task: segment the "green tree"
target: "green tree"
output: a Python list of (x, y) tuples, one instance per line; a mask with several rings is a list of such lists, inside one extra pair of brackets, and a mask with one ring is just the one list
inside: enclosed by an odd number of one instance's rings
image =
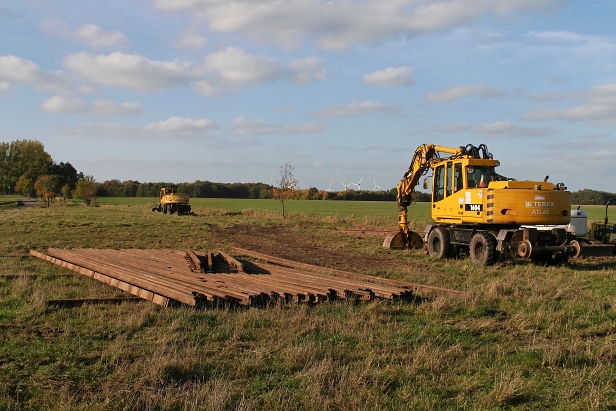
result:
[(34, 184), (33, 180), (29, 178), (27, 174), (23, 174), (19, 179), (16, 184), (14, 189), (15, 193), (19, 193), (24, 196), (29, 196), (34, 190)]
[(13, 189), (22, 175), (26, 173), (40, 161), (44, 163), (51, 162), (51, 156), (45, 151), (44, 146), (41, 142), (34, 140), (17, 140), (9, 143), (5, 142), (0, 143), (0, 183), (3, 187), (7, 186)]
[(62, 186), (62, 195), (65, 199), (69, 199), (72, 198), (72, 193), (73, 189), (71, 188), (70, 184), (67, 183)]
[(86, 176), (77, 183), (76, 187), (73, 193), (73, 197), (83, 200), (88, 207), (92, 202), (96, 200), (96, 196), (98, 185), (95, 180), (93, 176)]
[(122, 189), (121, 196), (124, 197), (135, 197), (138, 189), (139, 183), (138, 181), (128, 180), (129, 181), (125, 181), (122, 185)]

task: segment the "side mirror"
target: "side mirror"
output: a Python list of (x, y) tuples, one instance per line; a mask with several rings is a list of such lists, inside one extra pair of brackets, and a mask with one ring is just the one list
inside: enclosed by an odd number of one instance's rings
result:
[(426, 178), (423, 183), (423, 187), (424, 189), (428, 189), (429, 187), (429, 180), (430, 179)]

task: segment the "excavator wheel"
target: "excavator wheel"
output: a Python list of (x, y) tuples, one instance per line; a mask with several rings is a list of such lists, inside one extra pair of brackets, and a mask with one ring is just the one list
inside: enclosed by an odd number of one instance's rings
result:
[(477, 232), (473, 237), (470, 243), (469, 252), (471, 260), (475, 263), (482, 266), (488, 266), (492, 265), (497, 261), (499, 253), (496, 249), (497, 242), (496, 241), (495, 236), (488, 232)]
[(421, 249), (423, 246), (423, 240), (421, 236), (416, 232), (410, 231), (408, 241), (406, 237), (402, 231), (398, 231), (390, 233), (386, 236), (383, 243), (383, 247), (389, 249), (395, 250), (414, 249)]
[(431, 231), (428, 238), (428, 251), (430, 256), (442, 259), (449, 257), (450, 247), (450, 239), (449, 232), (445, 229), (441, 227), (437, 227)]

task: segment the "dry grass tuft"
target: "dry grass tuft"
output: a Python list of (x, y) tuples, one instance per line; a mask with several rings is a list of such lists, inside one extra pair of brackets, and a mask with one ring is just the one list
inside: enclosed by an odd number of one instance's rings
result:
[(516, 405), (516, 403), (522, 402), (528, 390), (529, 384), (519, 371), (507, 372), (501, 373), (495, 377), (494, 387), (490, 394), (490, 395), (498, 405)]

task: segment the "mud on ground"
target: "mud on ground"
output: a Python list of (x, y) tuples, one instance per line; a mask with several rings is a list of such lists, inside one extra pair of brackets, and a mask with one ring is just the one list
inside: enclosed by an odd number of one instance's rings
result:
[[(211, 225), (212, 232), (229, 246), (234, 246), (251, 250), (278, 257), (323, 267), (352, 271), (365, 270), (389, 270), (399, 269), (408, 265), (385, 250), (380, 254), (368, 256), (351, 249), (339, 249), (333, 246), (323, 243), (315, 236), (307, 236), (303, 233), (283, 226), (274, 225), (264, 226), (256, 226), (239, 224), (229, 228), (222, 228), (218, 226)], [(332, 228), (331, 235), (342, 235)], [(375, 241), (374, 237), (370, 241)]]

